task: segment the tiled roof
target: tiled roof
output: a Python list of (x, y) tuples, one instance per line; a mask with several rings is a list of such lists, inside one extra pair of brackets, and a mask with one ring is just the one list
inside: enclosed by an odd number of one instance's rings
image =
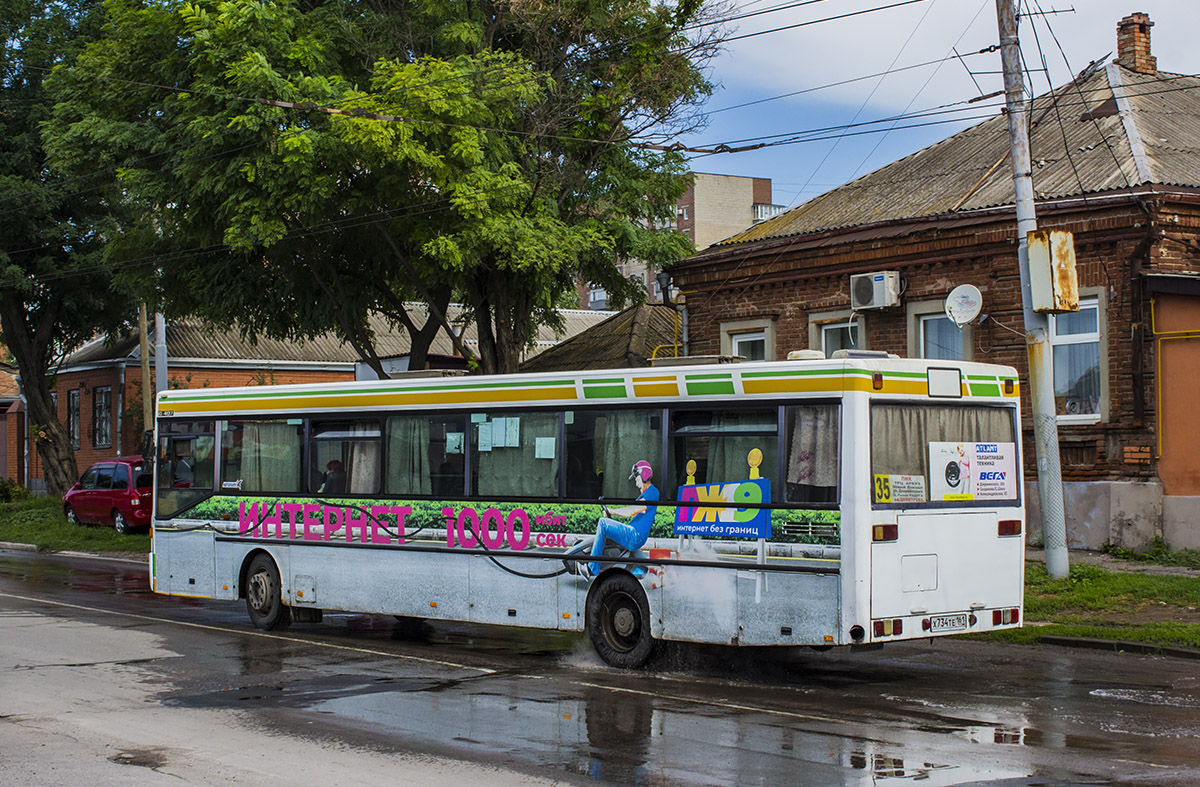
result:
[(675, 311), (670, 307), (659, 304), (641, 304), (625, 310), (522, 363), (521, 372), (571, 371), (576, 370), (638, 367), (650, 366), (649, 359), (657, 348), (664, 347), (659, 355), (674, 355), (673, 349), (665, 346), (675, 344), (678, 334)]
[[(1200, 78), (1166, 73), (1141, 74), (1114, 63), (1095, 69), (1068, 85), (1033, 101), (1031, 116), (1036, 123), (1031, 134), (1034, 188), (1039, 202), (1150, 185), (1200, 187)], [(926, 217), (952, 217), (1015, 203), (1006, 115), (1000, 114), (722, 241), (694, 259), (720, 254), (769, 240)]]
[[(355, 349), (332, 333), (323, 334), (310, 340), (294, 341), (259, 338), (255, 343), (242, 338), (236, 330), (220, 329), (192, 318), (168, 320), (166, 326), (168, 350), (173, 359), (198, 360), (262, 361), (276, 364), (297, 363), (352, 364), (361, 359)], [(111, 345), (102, 339), (94, 340), (69, 355), (63, 365), (64, 369), (80, 365), (124, 360), (135, 362), (140, 359), (139, 340), (135, 335), (123, 337)], [(560, 334), (545, 326), (540, 329), (533, 349), (526, 353), (532, 355), (608, 318), (613, 313), (585, 310), (560, 310), (565, 328)], [(407, 331), (389, 326), (385, 319), (376, 315), (371, 321), (376, 351), (381, 357), (404, 355), (411, 348)], [(455, 355), (451, 341), (442, 331), (436, 336), (430, 348), (430, 353)], [(468, 347), (477, 344), (475, 324), (471, 322), (465, 326), (463, 335)], [(417, 324), (424, 323), (426, 307), (412, 304), (410, 313)], [(453, 304), (449, 310), (452, 323), (464, 313), (463, 307)], [(151, 329), (150, 352), (153, 357), (155, 340)]]

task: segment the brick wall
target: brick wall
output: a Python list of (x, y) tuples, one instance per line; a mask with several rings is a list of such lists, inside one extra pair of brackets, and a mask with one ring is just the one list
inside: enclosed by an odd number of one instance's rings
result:
[[(893, 237), (865, 238), (862, 230), (765, 243), (754, 249), (741, 249), (719, 256), (717, 251), (677, 265), (672, 272), (679, 287), (687, 293), (690, 351), (694, 356), (719, 352), (721, 322), (769, 318), (775, 322), (776, 358), (809, 346), (810, 315), (849, 309), (849, 275), (878, 270), (899, 270), (906, 285), (900, 307), (859, 313), (865, 325), (865, 348), (907, 356), (911, 326), (903, 303), (942, 300), (956, 284), (970, 283), (981, 289), (987, 320), (973, 329), (973, 360), (1014, 366), (1029, 391), (1014, 222), (998, 216), (972, 226), (953, 228), (924, 225), (879, 229), (875, 234), (894, 233)], [(1193, 204), (1149, 205), (1151, 213), (1131, 203), (1100, 208), (1089, 206), (1087, 212), (1045, 211), (1039, 218), (1039, 229), (1068, 230), (1075, 234), (1078, 279), (1082, 294), (1095, 293), (1104, 304), (1102, 317), (1106, 356), (1108, 418), (1099, 424), (1059, 426), (1064, 480), (1124, 479), (1143, 480), (1154, 478), (1154, 428), (1153, 345), (1148, 328), (1148, 301), (1141, 293), (1140, 270), (1200, 271), (1200, 207)], [(1028, 397), (1022, 397), (1027, 473), (1035, 474), (1034, 449)], [(1158, 240), (1160, 228), (1177, 241)]]

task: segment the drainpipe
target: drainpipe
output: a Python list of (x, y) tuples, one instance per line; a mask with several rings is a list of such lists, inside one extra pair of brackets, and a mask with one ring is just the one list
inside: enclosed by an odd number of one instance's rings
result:
[(118, 391), (118, 396), (112, 398), (117, 401), (114, 401), (110, 404), (116, 411), (115, 427), (116, 431), (114, 438), (117, 456), (122, 456), (123, 414), (123, 409), (126, 378), (126, 364), (121, 360)]

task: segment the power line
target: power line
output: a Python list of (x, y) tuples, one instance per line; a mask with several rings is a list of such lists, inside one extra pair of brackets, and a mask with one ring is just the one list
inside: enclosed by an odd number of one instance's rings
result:
[(901, 0), (903, 1), (890, 4), (832, 16), (814, 20), (782, 26), (766, 30), (730, 37), (723, 39), (723, 43), (726, 43), (813, 25), (862, 15), (928, 1), (926, 0)]

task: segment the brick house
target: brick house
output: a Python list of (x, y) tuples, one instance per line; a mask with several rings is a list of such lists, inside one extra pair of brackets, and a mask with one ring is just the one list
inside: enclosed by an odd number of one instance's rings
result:
[[(1200, 546), (1200, 461), (1191, 447), (1200, 441), (1200, 423), (1190, 414), (1200, 363), (1200, 78), (1159, 72), (1150, 48), (1150, 19), (1135, 13), (1118, 24), (1118, 57), (1111, 63), (1091, 66), (1071, 83), (1033, 101), (1031, 138), (1039, 229), (1074, 232), (1081, 311), (1050, 318), (1069, 545), (1094, 548), (1108, 542), (1138, 548), (1159, 536), (1176, 548)], [(1010, 364), (1027, 376), (1015, 234), (1016, 223), (1006, 116), (1001, 114), (714, 245), (670, 269), (676, 286), (687, 292), (691, 354), (741, 354), (740, 347), (755, 347), (765, 359), (782, 358), (792, 349), (872, 348), (910, 357), (956, 358)], [(851, 275), (897, 271), (900, 296), (890, 307), (851, 310)], [(981, 289), (985, 316), (960, 332), (943, 314), (944, 299), (954, 286), (966, 283)], [(1039, 537), (1032, 426), (1026, 401), (1024, 442), (1033, 538)]]
[[(353, 381), (359, 356), (352, 347), (330, 333), (302, 342), (261, 339), (254, 343), (242, 339), (236, 331), (216, 329), (191, 319), (167, 321), (168, 381), (172, 387), (195, 388)], [(139, 453), (142, 449), (142, 393), (140, 345), (136, 334), (111, 344), (100, 338), (72, 352), (58, 368), (53, 389), (59, 419), (73, 439), (77, 465), (81, 471), (95, 461)], [(28, 438), (31, 428), (15, 385), (4, 420), (4, 476), (37, 492), (45, 489), (40, 457)], [(529, 357), (605, 319), (609, 315), (580, 310), (562, 311), (564, 333), (543, 326), (528, 352)], [(380, 356), (404, 356), (410, 348), (407, 333), (390, 328), (381, 318), (371, 322)], [(452, 342), (441, 332), (430, 347), (431, 354), (454, 356)], [(463, 338), (469, 347), (476, 341), (474, 324), (464, 325)], [(424, 321), (423, 307), (412, 306), (418, 324)], [(461, 307), (451, 305), (451, 320), (462, 314)], [(0, 374), (0, 406), (5, 405), (3, 378)], [(153, 355), (155, 340), (151, 329), (150, 350)]]

